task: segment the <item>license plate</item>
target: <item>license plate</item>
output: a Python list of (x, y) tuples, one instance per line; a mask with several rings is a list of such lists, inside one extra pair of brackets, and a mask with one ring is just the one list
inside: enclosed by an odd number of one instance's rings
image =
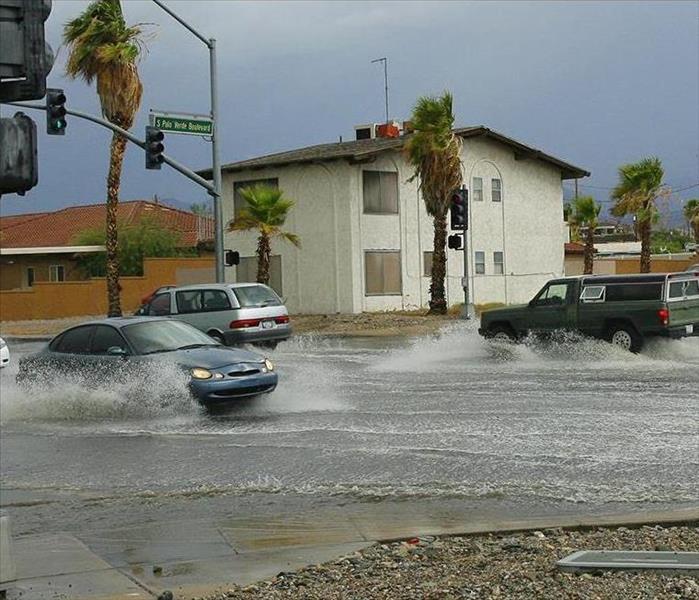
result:
[(270, 329), (274, 327), (274, 321), (272, 320), (265, 320), (261, 322), (261, 327), (264, 329)]
[(694, 333), (694, 326), (693, 324), (685, 325), (686, 333), (691, 335), (692, 334)]

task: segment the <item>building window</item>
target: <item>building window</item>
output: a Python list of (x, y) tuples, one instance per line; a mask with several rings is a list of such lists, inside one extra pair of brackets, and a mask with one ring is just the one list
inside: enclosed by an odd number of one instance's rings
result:
[(26, 272), (27, 283), (27, 287), (32, 287), (35, 280), (35, 268), (33, 267), (27, 267)]
[(234, 185), (234, 218), (238, 217), (242, 208), (247, 208), (247, 203), (245, 199), (241, 194), (241, 190), (259, 185), (263, 185), (276, 188), (279, 187), (277, 178), (267, 178), (269, 179), (250, 180), (235, 182)]
[(491, 181), (491, 196), (493, 202), (502, 202), (502, 193), (501, 180), (494, 178)]
[(493, 252), (494, 268), (494, 274), (499, 275), (504, 274), (504, 252)]
[(481, 251), (475, 251), (475, 274), (485, 274), (486, 271), (485, 266), (485, 252)]
[(373, 171), (363, 171), (363, 205), (365, 214), (398, 214), (398, 180), (397, 173), (393, 172)]
[[(237, 269), (236, 282), (242, 282), (253, 283), (257, 282), (257, 276), (258, 260), (256, 256), (250, 257), (240, 257), (240, 262), (235, 269)], [(281, 298), (282, 294), (282, 264), (280, 255), (274, 255), (270, 257), (270, 286)]]
[(402, 295), (400, 251), (365, 251), (365, 295)]
[(65, 280), (64, 265), (51, 265), (49, 268), (49, 280), (52, 282), (62, 282)]
[(423, 277), (431, 277), (432, 273), (433, 253), (432, 251), (423, 251)]
[(472, 201), (483, 201), (483, 179), (479, 177), (474, 177), (472, 187)]

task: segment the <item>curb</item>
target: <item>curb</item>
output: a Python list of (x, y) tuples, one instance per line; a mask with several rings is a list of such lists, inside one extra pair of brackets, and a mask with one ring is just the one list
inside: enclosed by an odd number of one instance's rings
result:
[(476, 524), (472, 527), (459, 530), (430, 533), (379, 539), (377, 543), (390, 543), (409, 540), (422, 535), (428, 535), (445, 538), (452, 537), (468, 537), (495, 534), (520, 533), (550, 529), (558, 529), (570, 531), (585, 531), (599, 528), (612, 529), (623, 527), (635, 529), (647, 526), (699, 526), (699, 508), (686, 510), (670, 511), (666, 514), (658, 513), (651, 515), (640, 513), (635, 514), (603, 515), (584, 517), (543, 518), (536, 521), (504, 521), (499, 524), (491, 523)]

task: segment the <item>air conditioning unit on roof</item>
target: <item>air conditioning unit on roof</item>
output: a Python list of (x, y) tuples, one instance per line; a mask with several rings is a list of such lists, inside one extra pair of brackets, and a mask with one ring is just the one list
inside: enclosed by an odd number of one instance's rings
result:
[(373, 139), (377, 137), (377, 129), (378, 125), (374, 123), (370, 124), (362, 125), (355, 126), (355, 130), (356, 140)]

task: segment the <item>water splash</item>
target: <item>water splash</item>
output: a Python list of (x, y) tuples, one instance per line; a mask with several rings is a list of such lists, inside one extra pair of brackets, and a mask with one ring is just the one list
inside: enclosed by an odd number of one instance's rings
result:
[(80, 372), (41, 378), (27, 384), (16, 383), (18, 361), (14, 360), (13, 364), (4, 370), (0, 384), (0, 423), (5, 424), (17, 421), (77, 422), (108, 419), (127, 419), (184, 414), (195, 415), (203, 410), (187, 390), (188, 376), (174, 363), (159, 361), (156, 368), (148, 365), (138, 365), (111, 377), (109, 383), (96, 383), (93, 376)]
[(477, 334), (477, 323), (469, 322), (447, 326), (434, 336), (413, 339), (407, 347), (389, 349), (369, 368), (374, 371), (385, 372), (433, 372), (439, 369), (465, 368), (480, 363), (515, 363), (520, 367), (557, 369), (584, 364), (599, 369), (637, 369), (641, 364), (662, 362), (674, 365), (699, 364), (699, 338), (686, 338), (681, 340), (649, 339), (641, 354), (634, 354), (601, 340), (590, 338), (574, 332), (556, 332), (546, 340), (530, 336), (518, 343), (487, 340)]

